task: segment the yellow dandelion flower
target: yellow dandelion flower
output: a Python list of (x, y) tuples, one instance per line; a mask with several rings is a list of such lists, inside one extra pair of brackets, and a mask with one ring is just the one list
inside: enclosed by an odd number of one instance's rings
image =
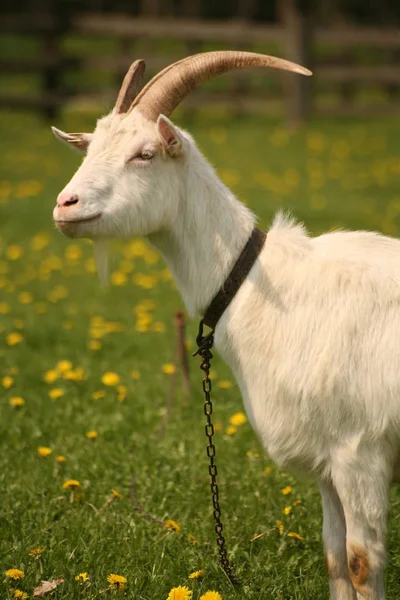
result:
[(294, 538), (300, 541), (303, 541), (304, 539), (301, 535), (295, 532), (288, 532), (287, 536), (290, 537)]
[(73, 365), (71, 361), (67, 360), (62, 360), (58, 362), (56, 366), (56, 371), (59, 373), (63, 374), (70, 371), (73, 367)]
[(70, 489), (74, 490), (80, 487), (80, 482), (77, 480), (71, 479), (64, 482), (62, 487), (64, 488), (62, 489)]
[(88, 348), (91, 350), (96, 351), (100, 349), (101, 349), (102, 345), (100, 341), (96, 340), (89, 340), (88, 344)]
[(11, 245), (7, 247), (6, 253), (6, 257), (10, 260), (18, 260), (22, 256), (24, 251), (23, 248), (17, 245)]
[(86, 432), (85, 435), (89, 440), (95, 440), (98, 436), (98, 432), (96, 431), (93, 430)]
[(119, 384), (120, 380), (120, 378), (118, 374), (113, 372), (106, 372), (102, 377), (102, 383), (105, 385), (110, 386), (114, 386)]
[(24, 304), (28, 304), (32, 303), (33, 299), (32, 294), (29, 292), (23, 291), (18, 295), (18, 299), (19, 303)]
[(81, 584), (86, 582), (89, 580), (89, 576), (87, 572), (82, 572), (75, 576), (75, 580)]
[(8, 303), (4, 302), (0, 302), (0, 314), (8, 314), (10, 311), (10, 307)]
[(10, 376), (7, 375), (3, 377), (1, 381), (2, 381), (2, 386), (6, 389), (10, 389), (14, 382), (14, 379)]
[(281, 536), (282, 535), (283, 535), (284, 530), (284, 526), (282, 521), (280, 520), (276, 520), (276, 525)]
[(260, 453), (258, 451), (254, 450), (249, 450), (246, 452), (246, 456), (249, 458), (258, 458), (260, 457)]
[(16, 589), (14, 592), (14, 598), (22, 600), (27, 600), (28, 598), (28, 594), (22, 590)]
[(164, 522), (164, 526), (165, 528), (173, 530), (176, 534), (180, 533), (180, 529), (181, 529), (179, 525), (176, 521), (169, 519)]
[(231, 425), (227, 427), (225, 433), (230, 436), (234, 435), (237, 431), (237, 428)]
[(38, 454), (42, 457), (46, 457), (52, 454), (52, 449), (48, 447), (40, 446), (37, 449)]
[(111, 284), (115, 286), (121, 286), (126, 285), (128, 279), (127, 278), (126, 274), (120, 271), (115, 271), (117, 272), (112, 273), (110, 280), (111, 280)]
[(46, 371), (43, 378), (44, 378), (44, 381), (49, 384), (53, 383), (57, 380), (59, 376), (58, 372), (54, 369), (52, 369), (47, 371)]
[(57, 455), (56, 458), (56, 462), (60, 464), (61, 464), (67, 461), (66, 457), (63, 455)]
[(12, 406), (17, 408), (23, 406), (25, 402), (23, 398), (18, 396), (14, 396), (9, 399), (9, 404)]
[(293, 489), (291, 485), (287, 486), (281, 490), (282, 495), (287, 495), (291, 493)]
[(222, 380), (217, 383), (219, 384), (217, 384), (220, 389), (228, 389), (232, 388), (232, 384), (230, 381), (226, 380)]
[(293, 506), (298, 506), (302, 504), (302, 501), (300, 499), (296, 499), (293, 503)]
[(292, 507), (290, 506), (288, 506), (284, 508), (282, 512), (283, 512), (284, 515), (289, 515), (292, 511)]
[(187, 537), (189, 542), (195, 545), (196, 544), (200, 543), (199, 542), (196, 537), (191, 534), (187, 534), (189, 535)]
[(35, 558), (39, 558), (41, 555), (46, 549), (46, 547), (37, 547), (35, 548), (34, 548), (28, 553), (30, 557)]
[(103, 390), (99, 390), (92, 393), (92, 398), (95, 399), (100, 399), (105, 397), (105, 391)]
[(247, 419), (246, 415), (242, 412), (237, 412), (231, 416), (229, 420), (230, 424), (236, 427), (246, 423)]
[(162, 364), (162, 369), (163, 373), (170, 375), (174, 374), (176, 372), (176, 368), (175, 364), (171, 363), (167, 363), (163, 365)]
[(124, 385), (119, 385), (118, 387), (117, 385), (118, 399), (120, 402), (124, 402), (126, 400), (127, 394), (127, 387)]
[(211, 591), (208, 591), (200, 597), (200, 600), (223, 600), (222, 595), (218, 592), (213, 590), (209, 590)]
[(118, 575), (113, 573), (107, 576), (107, 581), (110, 585), (110, 589), (119, 591), (123, 591), (126, 583), (127, 583), (127, 579), (123, 576)]
[(111, 489), (111, 492), (113, 496), (114, 497), (119, 500), (123, 499), (122, 498), (122, 496), (116, 489), (112, 488), (114, 489)]
[(168, 596), (167, 600), (191, 600), (192, 598), (192, 593), (187, 586), (179, 586), (171, 589)]
[(65, 392), (64, 391), (62, 388), (54, 388), (50, 390), (48, 394), (51, 399), (57, 399), (63, 396)]
[(193, 572), (187, 577), (190, 579), (198, 579), (202, 577), (204, 573), (204, 570), (200, 570)]
[(23, 579), (24, 577), (24, 571), (17, 569), (12, 568), (5, 571), (5, 576), (15, 580)]
[(22, 342), (24, 338), (23, 337), (19, 332), (10, 332), (6, 337), (6, 341), (9, 346), (13, 346), (18, 344)]

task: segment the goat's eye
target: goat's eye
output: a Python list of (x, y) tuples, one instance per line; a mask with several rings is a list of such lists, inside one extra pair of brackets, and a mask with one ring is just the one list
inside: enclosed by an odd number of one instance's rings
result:
[(149, 160), (153, 158), (155, 153), (149, 150), (144, 150), (144, 151), (140, 153), (139, 158), (143, 160)]
[(145, 161), (149, 161), (153, 158), (155, 154), (153, 151), (149, 150), (143, 150), (132, 156), (126, 161), (129, 163), (140, 163)]

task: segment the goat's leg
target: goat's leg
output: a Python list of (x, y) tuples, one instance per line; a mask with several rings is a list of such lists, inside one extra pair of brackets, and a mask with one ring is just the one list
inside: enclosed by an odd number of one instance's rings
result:
[(331, 482), (323, 481), (318, 481), (322, 499), (323, 513), (323, 535), (325, 564), (329, 580), (330, 596), (331, 600), (356, 600), (356, 594), (349, 575), (347, 564), (346, 539), (346, 527), (345, 518), (342, 505), (336, 491)]
[(357, 592), (357, 600), (384, 600), (383, 568), (384, 568), (388, 489), (391, 476), (391, 468), (384, 454), (379, 454), (379, 449), (357, 449), (348, 448), (339, 452), (335, 458), (332, 470), (332, 479), (343, 507), (346, 523), (346, 544), (349, 574), (354, 587)]

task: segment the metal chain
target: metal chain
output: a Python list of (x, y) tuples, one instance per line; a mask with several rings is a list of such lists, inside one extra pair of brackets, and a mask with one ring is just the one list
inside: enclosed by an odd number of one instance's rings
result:
[(215, 523), (215, 531), (217, 535), (217, 542), (220, 559), (220, 563), (229, 580), (234, 584), (238, 584), (238, 581), (231, 568), (228, 559), (224, 536), (222, 535), (223, 527), (221, 519), (221, 510), (219, 502), (219, 490), (217, 482), (217, 467), (215, 462), (216, 450), (213, 442), (214, 428), (211, 418), (213, 407), (211, 397), (211, 391), (212, 387), (209, 375), (210, 369), (210, 362), (213, 357), (211, 350), (214, 342), (214, 331), (203, 337), (203, 320), (201, 320), (196, 341), (198, 348), (193, 356), (200, 355), (202, 359), (200, 367), (204, 374), (202, 383), (205, 398), (204, 405), (204, 411), (206, 418), (205, 432), (208, 439), (207, 452), (209, 460), (210, 487), (212, 496), (213, 512)]

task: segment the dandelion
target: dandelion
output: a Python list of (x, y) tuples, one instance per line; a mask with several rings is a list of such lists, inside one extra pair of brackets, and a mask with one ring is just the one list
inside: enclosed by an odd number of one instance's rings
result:
[(46, 550), (46, 547), (35, 547), (37, 548), (33, 548), (30, 552), (29, 550), (29, 556), (36, 559), (36, 558), (40, 558), (41, 554)]
[(53, 369), (46, 371), (43, 378), (46, 383), (51, 384), (55, 382), (58, 379), (59, 375), (57, 371)]
[(284, 526), (282, 521), (280, 520), (276, 520), (276, 525), (281, 536), (282, 535), (283, 535), (284, 530)]
[(291, 493), (293, 489), (291, 485), (287, 486), (281, 490), (282, 495), (287, 495)]
[(260, 453), (258, 451), (254, 450), (249, 450), (246, 452), (246, 456), (249, 458), (258, 458), (260, 457)]
[(293, 503), (293, 506), (298, 506), (302, 504), (302, 501), (300, 499), (296, 499)]
[(23, 406), (25, 402), (23, 398), (18, 396), (14, 396), (9, 399), (9, 404), (14, 407), (17, 408), (21, 407)]
[(6, 577), (8, 577), (14, 580), (19, 580), (24, 578), (24, 572), (21, 570), (12, 568), (5, 571), (5, 573)]
[(218, 387), (221, 389), (228, 389), (232, 388), (232, 384), (230, 381), (226, 380), (222, 380), (218, 382)]
[(113, 372), (106, 372), (102, 377), (102, 383), (105, 385), (110, 386), (114, 386), (120, 383), (120, 378), (118, 374)]
[(163, 373), (170, 375), (174, 374), (176, 371), (176, 366), (172, 363), (167, 363), (163, 365), (162, 368)]
[(66, 481), (65, 481), (62, 487), (64, 488), (62, 489), (70, 489), (75, 490), (79, 488), (80, 486), (80, 482), (77, 480), (71, 479)]
[(100, 349), (101, 349), (102, 345), (100, 341), (96, 340), (90, 340), (88, 343), (88, 348), (91, 350), (96, 351)]
[(28, 598), (28, 594), (22, 590), (16, 589), (14, 592), (14, 598), (22, 600), (27, 600)]
[(6, 255), (9, 260), (16, 260), (20, 258), (23, 254), (23, 248), (17, 245), (9, 245), (6, 251)]
[(303, 541), (304, 539), (301, 535), (295, 532), (288, 532), (287, 536), (290, 537), (294, 538), (300, 541)]
[(180, 533), (180, 529), (181, 529), (179, 525), (176, 521), (169, 519), (164, 522), (164, 526), (165, 528), (173, 530), (176, 534)]
[(192, 598), (192, 593), (187, 586), (179, 586), (171, 589), (168, 596), (167, 600), (191, 600)]
[(48, 447), (40, 446), (37, 449), (38, 454), (42, 457), (46, 457), (48, 456), (52, 453), (52, 449)]
[(63, 455), (57, 455), (56, 458), (56, 462), (60, 464), (61, 464), (67, 461), (66, 457)]
[(196, 537), (191, 534), (187, 534), (189, 535), (187, 537), (189, 542), (195, 545), (196, 544), (200, 543), (199, 542)]
[(79, 582), (81, 585), (89, 580), (89, 576), (87, 572), (82, 572), (75, 576), (75, 581)]
[(22, 342), (24, 338), (23, 337), (19, 332), (10, 332), (6, 337), (6, 341), (9, 346), (13, 346), (18, 344)]
[(0, 314), (8, 314), (10, 311), (10, 307), (8, 303), (4, 302), (0, 302)]
[(198, 579), (202, 577), (204, 573), (204, 570), (200, 570), (193, 572), (187, 577), (190, 579)]
[(124, 385), (121, 385), (117, 386), (118, 397), (118, 401), (120, 402), (124, 402), (126, 400), (127, 394), (127, 387)]
[(230, 436), (234, 435), (237, 431), (237, 428), (231, 425), (227, 427), (225, 433)]
[(237, 412), (231, 416), (229, 420), (230, 424), (236, 427), (246, 423), (247, 419), (246, 415), (242, 412)]
[(112, 488), (114, 489), (111, 489), (111, 494), (112, 492), (113, 497), (119, 500), (123, 499), (122, 498), (122, 496), (116, 489)]
[(290, 506), (288, 506), (284, 508), (282, 512), (283, 512), (284, 515), (289, 515), (292, 511), (292, 507)]
[(96, 400), (99, 399), (104, 398), (105, 396), (105, 391), (103, 390), (99, 390), (92, 393), (92, 398)]
[(126, 583), (127, 583), (127, 579), (123, 576), (118, 575), (113, 573), (107, 576), (107, 581), (110, 585), (110, 589), (116, 591), (123, 591)]
[(56, 372), (60, 372), (58, 373), (64, 374), (68, 372), (72, 369), (73, 365), (71, 361), (67, 360), (62, 360), (58, 362), (56, 366)]
[(222, 597), (222, 595), (218, 592), (213, 590), (209, 590), (211, 591), (208, 591), (200, 597), (200, 600), (223, 600)]
[(86, 438), (90, 440), (95, 440), (98, 436), (98, 432), (93, 430), (92, 430), (85, 433)]
[(63, 396), (65, 392), (64, 391), (62, 388), (54, 388), (50, 390), (48, 394), (51, 399), (57, 399)]
[(1, 381), (4, 388), (6, 389), (10, 389), (14, 382), (14, 380), (11, 376), (7, 375), (3, 377)]

